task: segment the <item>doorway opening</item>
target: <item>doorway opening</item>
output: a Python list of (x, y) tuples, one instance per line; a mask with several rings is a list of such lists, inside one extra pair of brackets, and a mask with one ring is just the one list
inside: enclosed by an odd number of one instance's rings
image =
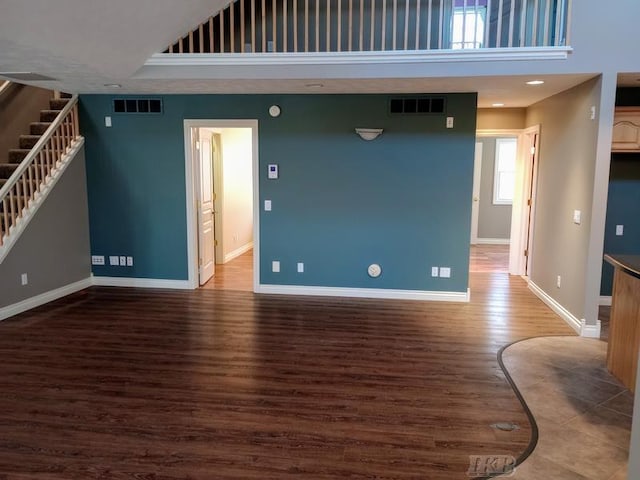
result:
[(470, 272), (508, 273), (527, 277), (531, 266), (537, 161), (539, 137), (539, 125), (523, 130), (478, 130), (477, 137), (474, 164), (470, 261)]
[(258, 276), (257, 253), (258, 210), (256, 206), (257, 192), (257, 120), (185, 120), (185, 150), (187, 181), (187, 213), (189, 272), (189, 281), (192, 288), (254, 291)]

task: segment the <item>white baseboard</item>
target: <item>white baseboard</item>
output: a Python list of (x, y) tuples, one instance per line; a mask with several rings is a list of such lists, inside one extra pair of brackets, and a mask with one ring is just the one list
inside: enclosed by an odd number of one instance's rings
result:
[(530, 280), (528, 285), (530, 290), (546, 304), (579, 334), (581, 334), (582, 326), (581, 321), (567, 310), (559, 303), (538, 286), (531, 280)]
[(0, 263), (3, 261), (26, 228), (39, 209), (44, 203), (46, 199), (73, 160), (84, 145), (84, 137), (81, 137), (73, 143), (68, 152), (62, 155), (57, 167), (46, 182), (42, 183), (40, 192), (36, 193), (34, 197), (27, 208), (22, 212), (22, 216), (18, 219), (15, 225), (10, 229), (9, 234), (4, 243), (0, 248)]
[(230, 252), (224, 256), (223, 263), (226, 263), (240, 256), (253, 248), (254, 244), (253, 241), (250, 242)]
[(509, 238), (505, 239), (497, 238), (478, 238), (476, 243), (482, 245), (510, 245), (511, 240)]
[(0, 308), (0, 320), (2, 320), (40, 306), (63, 297), (92, 286), (92, 278), (87, 278), (68, 285), (43, 293), (17, 303), (4, 307)]
[(581, 321), (581, 325), (580, 336), (588, 338), (600, 338), (601, 330), (601, 321), (597, 320), (595, 325), (588, 325), (583, 318)]
[(107, 286), (126, 287), (147, 288), (170, 289), (192, 289), (196, 288), (187, 280), (171, 280), (163, 279), (141, 278), (92, 276), (92, 284), (96, 286)]
[(602, 306), (611, 306), (612, 304), (612, 297), (610, 296), (600, 296), (599, 299), (599, 305)]
[(430, 301), (469, 302), (470, 296), (470, 291), (464, 292), (428, 291), (362, 288), (334, 287), (302, 286), (280, 285), (271, 285), (261, 284), (257, 286), (255, 293), (268, 294), (291, 295), (326, 296), (343, 297), (367, 298), (388, 299)]

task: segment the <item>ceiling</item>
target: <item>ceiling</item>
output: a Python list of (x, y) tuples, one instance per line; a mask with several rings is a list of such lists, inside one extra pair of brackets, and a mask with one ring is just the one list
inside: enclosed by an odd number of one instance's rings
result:
[[(263, 79), (257, 78), (205, 79), (154, 79), (136, 78), (136, 74), (149, 58), (228, 3), (224, 0), (182, 0), (178, 3), (172, 0), (111, 0), (106, 2), (78, 0), (3, 0), (0, 18), (0, 72), (31, 72), (57, 79), (23, 82), (47, 88), (80, 93), (340, 93), (413, 93), (479, 92), (479, 107), (491, 107), (493, 103), (504, 103), (506, 107), (524, 107), (583, 82), (594, 75), (544, 75), (545, 85), (533, 87), (525, 84), (531, 77), (503, 76), (433, 78), (341, 78)], [(109, 88), (107, 84), (120, 84), (121, 88)], [(627, 80), (636, 84), (635, 77)]]

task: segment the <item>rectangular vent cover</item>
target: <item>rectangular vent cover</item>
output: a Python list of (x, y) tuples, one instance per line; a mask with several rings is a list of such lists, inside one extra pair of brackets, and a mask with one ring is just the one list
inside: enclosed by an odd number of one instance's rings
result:
[(432, 97), (420, 96), (418, 97), (414, 97), (392, 98), (389, 105), (389, 112), (394, 115), (401, 114), (407, 115), (416, 114), (445, 114), (445, 97)]
[(162, 114), (162, 100), (155, 98), (129, 98), (123, 99), (113, 99), (113, 113), (128, 113), (151, 114)]

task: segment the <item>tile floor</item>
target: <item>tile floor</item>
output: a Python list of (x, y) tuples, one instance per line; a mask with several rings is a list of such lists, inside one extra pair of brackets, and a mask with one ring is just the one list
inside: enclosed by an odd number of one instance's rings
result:
[(542, 479), (567, 480), (625, 480), (633, 407), (633, 395), (608, 373), (605, 365), (607, 344), (599, 340), (576, 337), (543, 337), (523, 341), (508, 347), (503, 354), (504, 363), (536, 419), (539, 431), (538, 443), (532, 455), (519, 467), (511, 478), (522, 480)]

